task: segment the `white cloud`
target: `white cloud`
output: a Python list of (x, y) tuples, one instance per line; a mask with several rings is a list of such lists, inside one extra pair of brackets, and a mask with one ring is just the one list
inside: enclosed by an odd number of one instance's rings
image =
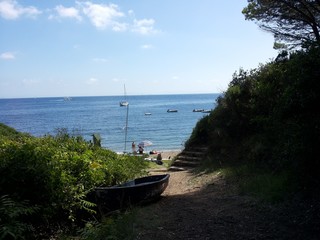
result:
[(82, 2), (77, 2), (78, 5), (82, 7), (82, 9), (83, 13), (87, 16), (95, 27), (99, 29), (105, 29), (110, 27), (119, 30), (119, 22), (116, 21), (117, 18), (122, 17), (124, 16), (124, 12), (123, 14), (119, 9), (117, 5), (113, 4), (105, 5), (107, 4), (95, 4), (91, 2), (87, 2), (81, 3)]
[(145, 35), (152, 34), (157, 32), (158, 31), (154, 29), (154, 25), (155, 21), (154, 19), (142, 19), (140, 20), (134, 19), (134, 22), (132, 31), (135, 32)]
[(0, 57), (2, 59), (7, 60), (11, 60), (15, 59), (15, 54), (11, 52), (5, 52), (1, 54)]
[(114, 22), (113, 25), (112, 30), (116, 31), (117, 32), (123, 32), (127, 30), (128, 26), (128, 24), (124, 23)]
[(40, 11), (36, 8), (32, 6), (24, 7), (18, 4), (17, 1), (13, 0), (4, 0), (0, 2), (0, 16), (4, 18), (4, 19), (11, 20), (17, 19), (21, 16), (32, 17), (32, 18), (37, 16), (37, 15), (41, 14), (41, 11)]
[[(47, 18), (52, 19), (67, 19), (65, 18), (73, 19), (80, 21), (87, 19), (91, 22), (93, 26), (100, 30), (111, 29), (112, 31), (119, 32), (132, 31), (144, 35), (153, 34), (159, 32), (154, 28), (155, 20), (151, 18), (149, 19), (136, 19), (134, 11), (130, 9), (125, 13), (121, 11), (118, 5), (110, 3), (111, 4), (97, 4), (91, 1), (79, 1), (75, 1), (75, 6), (67, 7), (60, 4), (53, 9), (46, 11), (53, 13)], [(43, 12), (32, 6), (22, 6), (15, 0), (0, 0), (0, 17), (10, 20), (17, 19), (22, 16), (31, 17), (35, 17)], [(119, 18), (125, 19), (119, 22)]]
[(82, 19), (82, 17), (80, 15), (79, 10), (73, 7), (65, 7), (61, 5), (59, 5), (55, 7), (55, 9), (58, 15), (58, 17), (63, 18), (73, 18), (79, 21), (83, 20)]

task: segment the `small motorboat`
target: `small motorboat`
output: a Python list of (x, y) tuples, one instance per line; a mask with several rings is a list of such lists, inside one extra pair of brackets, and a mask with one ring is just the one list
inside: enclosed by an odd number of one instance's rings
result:
[(174, 112), (178, 112), (178, 110), (174, 109), (168, 109), (167, 112), (170, 113)]
[(212, 110), (210, 109), (208, 110), (201, 111), (204, 113), (211, 113)]
[(203, 112), (205, 110), (203, 109), (193, 109), (193, 112)]
[(159, 198), (164, 191), (168, 185), (170, 174), (164, 174), (162, 175), (153, 175), (135, 179), (122, 184), (109, 187), (99, 187), (95, 188), (96, 202), (100, 213), (103, 215), (115, 210), (124, 209), (129, 207), (133, 205), (141, 204), (153, 201)]
[(149, 112), (146, 112), (145, 115), (148, 116), (153, 115)]

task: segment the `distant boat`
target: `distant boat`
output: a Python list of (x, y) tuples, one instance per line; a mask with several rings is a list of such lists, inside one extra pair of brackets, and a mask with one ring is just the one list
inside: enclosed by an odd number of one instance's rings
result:
[(147, 116), (152, 115), (150, 112), (146, 112), (145, 115)]
[(129, 103), (128, 102), (126, 98), (127, 98), (126, 93), (126, 89), (124, 84), (124, 98), (126, 99), (120, 102), (120, 107), (127, 106), (128, 106)]
[(121, 107), (126, 106), (128, 106), (129, 103), (126, 101), (121, 101), (120, 104)]
[(170, 113), (174, 112), (178, 112), (178, 110), (174, 109), (168, 109), (167, 112)]
[(193, 109), (193, 112), (203, 112), (205, 110), (203, 109)]
[(135, 179), (128, 182), (110, 187), (99, 187), (95, 188), (95, 192), (98, 206), (99, 210), (103, 213), (107, 213), (114, 210), (123, 209), (141, 203), (149, 202), (158, 198), (164, 191), (168, 185), (170, 174), (164, 174), (162, 175), (154, 175)]
[(205, 110), (201, 112), (205, 113), (211, 113), (212, 110), (211, 109), (209, 110)]
[(64, 101), (71, 101), (73, 99), (70, 97), (64, 97)]

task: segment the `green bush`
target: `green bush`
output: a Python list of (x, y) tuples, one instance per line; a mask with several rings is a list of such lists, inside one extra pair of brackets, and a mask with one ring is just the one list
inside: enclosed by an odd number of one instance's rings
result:
[(38, 208), (30, 206), (27, 201), (19, 202), (14, 201), (7, 196), (8, 195), (4, 195), (0, 197), (0, 239), (26, 239), (27, 237), (31, 238), (33, 236), (25, 236), (26, 232), (32, 232), (29, 230), (33, 230), (32, 226), (29, 222), (25, 220), (25, 217), (32, 216), (36, 212)]
[(84, 220), (83, 217), (94, 214), (95, 205), (87, 197), (90, 192), (97, 186), (108, 186), (125, 181), (144, 174), (145, 162), (138, 158), (118, 155), (111, 151), (93, 146), (91, 143), (85, 141), (79, 136), (73, 137), (61, 130), (56, 136), (47, 136), (39, 138), (29, 137), (24, 136), (13, 139), (4, 135), (0, 136), (0, 196), (6, 195), (15, 202), (22, 202), (27, 201), (31, 207), (37, 207), (38, 211), (35, 214), (33, 225), (38, 225), (43, 223), (47, 223), (48, 227), (55, 224), (61, 224), (66, 223), (66, 225), (77, 224)]
[(137, 232), (135, 231), (134, 224), (136, 217), (135, 211), (131, 211), (120, 214), (115, 215), (107, 218), (103, 218), (101, 222), (90, 222), (82, 229), (81, 229), (79, 233), (82, 239), (89, 240), (94, 240), (115, 239), (113, 240), (120, 239), (127, 239), (125, 240), (135, 239)]
[[(303, 51), (299, 51), (288, 54), (283, 54), (275, 60), (262, 65), (255, 69), (248, 71), (242, 69), (234, 74), (227, 90), (222, 96), (217, 99), (217, 106), (211, 114), (197, 123), (189, 142), (194, 143), (201, 141), (203, 135), (209, 148), (209, 159), (218, 163), (213, 165), (224, 167), (238, 167), (242, 165), (252, 165), (259, 169), (272, 173), (272, 179), (282, 179), (282, 173), (289, 171), (295, 178), (296, 191), (312, 192), (320, 182), (320, 161), (318, 161), (320, 140), (320, 115), (316, 107), (320, 100), (320, 48), (314, 48)], [(265, 177), (261, 177), (258, 182), (262, 182)], [(281, 181), (290, 185), (290, 181)]]

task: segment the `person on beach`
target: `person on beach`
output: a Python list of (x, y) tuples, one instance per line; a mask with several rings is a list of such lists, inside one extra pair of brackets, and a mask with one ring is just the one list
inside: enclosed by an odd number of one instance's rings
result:
[(163, 164), (162, 160), (162, 156), (161, 153), (158, 153), (156, 162), (158, 165), (162, 165)]
[(134, 140), (132, 143), (132, 150), (133, 154), (136, 154), (136, 146)]
[(143, 154), (143, 148), (140, 144), (139, 146), (139, 150), (138, 148), (139, 154)]

